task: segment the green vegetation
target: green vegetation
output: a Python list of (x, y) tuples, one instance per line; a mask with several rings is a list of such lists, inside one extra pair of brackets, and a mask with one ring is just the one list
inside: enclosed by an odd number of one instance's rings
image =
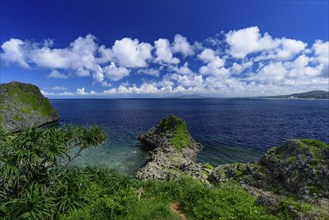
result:
[(176, 131), (175, 131), (173, 136), (171, 140), (173, 144), (176, 148), (177, 149), (181, 149), (189, 145), (189, 137), (187, 133), (187, 130), (186, 125), (180, 124), (176, 127)]
[(168, 116), (160, 122), (160, 126), (159, 126), (162, 131), (167, 131), (171, 132), (172, 136), (171, 140), (173, 145), (174, 145), (177, 150), (180, 150), (186, 147), (190, 144), (190, 138), (188, 132), (187, 127), (184, 121), (175, 116), (171, 115), (169, 116)]
[(16, 121), (23, 121), (24, 119), (21, 115), (17, 114), (15, 116), (14, 114), (13, 120)]
[(291, 156), (287, 158), (286, 157), (286, 161), (290, 164), (291, 164), (297, 161), (297, 160), (296, 156)]
[(25, 128), (31, 124), (38, 126), (48, 122), (54, 121), (58, 119), (58, 115), (55, 109), (53, 109), (48, 99), (43, 96), (38, 88), (32, 84), (28, 84), (16, 82), (10, 82), (12, 83), (0, 84), (0, 126), (13, 131), (16, 131), (22, 128)]
[(197, 181), (187, 177), (174, 181), (166, 181), (160, 182), (155, 180), (139, 181), (133, 178), (119, 175), (111, 172), (105, 169), (90, 169), (81, 171), (80, 177), (89, 176), (87, 184), (91, 184), (83, 190), (85, 204), (83, 207), (74, 209), (64, 215), (63, 219), (68, 219), (72, 220), (79, 219), (169, 219), (179, 219), (169, 209), (169, 204), (174, 203), (178, 203), (183, 212), (189, 217), (195, 219), (252, 219), (259, 218), (270, 219), (275, 217), (268, 214), (265, 207), (256, 206), (254, 197), (247, 193), (242, 187), (235, 183), (228, 184), (217, 187), (213, 187), (205, 185)]
[(184, 208), (186, 212), (197, 219), (271, 219), (272, 217), (267, 212), (266, 208), (255, 205), (256, 198), (252, 196), (238, 184), (233, 182), (223, 184), (218, 187), (200, 187), (195, 186), (187, 192), (182, 202)]
[[(173, 181), (168, 179), (164, 181), (150, 180), (142, 181), (130, 176), (118, 174), (108, 169), (100, 168), (69, 168), (69, 164), (85, 149), (89, 147), (95, 147), (104, 142), (106, 138), (104, 131), (95, 125), (90, 127), (32, 128), (16, 133), (10, 133), (0, 130), (0, 219), (61, 219), (65, 220), (114, 219), (130, 219), (134, 220), (155, 219), (171, 220), (180, 219), (170, 208), (170, 204), (178, 204), (181, 211), (190, 219), (293, 219), (295, 213), (290, 211), (292, 205), (297, 211), (306, 212), (305, 216), (314, 218), (319, 217), (325, 219), (329, 217), (328, 213), (313, 205), (289, 199), (282, 200), (278, 211), (274, 214), (269, 207), (256, 205), (256, 198), (250, 194), (239, 184), (233, 181), (215, 186), (205, 184), (186, 176)], [(245, 168), (241, 166), (241, 172)]]
[(204, 166), (206, 169), (213, 170), (214, 168), (211, 164), (207, 163), (205, 163)]
[(231, 164), (226, 164), (216, 168), (216, 170), (215, 174), (220, 177), (225, 179), (228, 178), (233, 180), (238, 181), (249, 174), (248, 169), (256, 165), (249, 163), (233, 163)]
[(0, 131), (0, 218), (15, 219), (52, 219), (59, 213), (77, 206), (80, 199), (76, 192), (77, 187), (82, 187), (78, 183), (73, 181), (77, 171), (69, 171), (67, 167), (83, 150), (91, 146), (97, 146), (106, 140), (106, 136), (103, 130), (96, 126), (86, 127), (49, 128), (45, 129), (35, 128), (31, 128), (18, 133), (9, 133), (5, 131)]
[(321, 186), (313, 185), (306, 185), (308, 186), (304, 187), (310, 191), (310, 193), (322, 194), (324, 191), (324, 190)]
[(306, 144), (313, 147), (320, 149), (322, 149), (329, 148), (328, 144), (325, 143), (318, 140), (306, 139), (302, 139), (301, 141)]
[[(329, 145), (325, 143), (318, 140), (307, 139), (304, 139), (300, 140), (301, 144), (300, 144), (303, 150), (308, 151), (311, 153), (313, 158), (317, 160), (321, 163), (324, 158), (323, 159), (324, 155), (321, 152), (326, 149), (329, 149)], [(314, 163), (313, 165), (315, 165)]]
[[(39, 98), (43, 96), (41, 95), (39, 90), (36, 86), (29, 84), (25, 84), (13, 82), (13, 83), (6, 84), (2, 84), (1, 87), (2, 92), (8, 95), (11, 100), (17, 100), (17, 101), (25, 104), (26, 108), (21, 109), (21, 113), (31, 112), (32, 110), (40, 112), (44, 117), (50, 116), (52, 115), (54, 110), (52, 108), (50, 103), (48, 99), (44, 98)], [(2, 94), (3, 98), (6, 96)]]
[(286, 198), (282, 199), (279, 205), (280, 212), (277, 216), (281, 219), (328, 219), (329, 217), (328, 208), (328, 204), (327, 204), (320, 206), (317, 204), (312, 204), (305, 202), (299, 200), (299, 201), (292, 199), (294, 198)]

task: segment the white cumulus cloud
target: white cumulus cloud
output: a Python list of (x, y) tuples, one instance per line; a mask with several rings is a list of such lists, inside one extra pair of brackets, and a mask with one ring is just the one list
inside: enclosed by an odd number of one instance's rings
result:
[(187, 38), (179, 34), (176, 34), (174, 38), (173, 48), (173, 52), (177, 53), (181, 53), (185, 56), (193, 55), (194, 53), (193, 46), (191, 46), (189, 42), (188, 43)]
[(322, 40), (318, 40), (313, 44), (313, 48), (316, 56), (316, 59), (320, 62), (324, 64), (328, 64), (329, 62), (329, 41), (325, 42), (321, 41)]
[(63, 91), (67, 90), (69, 89), (63, 86), (56, 86), (51, 88), (52, 90)]
[(125, 77), (129, 76), (130, 70), (124, 67), (117, 67), (115, 63), (113, 62), (111, 62), (111, 64), (105, 67), (104, 68), (104, 73), (107, 78), (113, 81), (117, 81)]
[(202, 60), (203, 62), (207, 63), (211, 62), (216, 59), (216, 55), (214, 50), (207, 48), (205, 48), (199, 55), (198, 53), (198, 58)]
[(147, 65), (147, 60), (152, 58), (151, 52), (154, 48), (148, 43), (141, 43), (136, 39), (127, 38), (123, 38), (123, 39), (115, 41), (113, 48), (112, 46), (113, 55), (121, 66), (126, 67), (146, 67)]
[(11, 38), (11, 39), (3, 43), (1, 46), (3, 53), (1, 53), (1, 60), (2, 60), (9, 63), (17, 63), (23, 67), (25, 68), (29, 68), (29, 66), (25, 59), (26, 59), (24, 52), (24, 48), (23, 47), (24, 43), (23, 41), (19, 39)]
[(247, 55), (251, 53), (257, 52), (262, 50), (266, 50), (274, 48), (279, 45), (279, 41), (273, 40), (271, 36), (267, 33), (263, 34), (262, 36), (258, 27), (250, 27), (244, 29), (231, 31), (226, 34), (226, 40), (230, 47), (230, 51), (229, 52), (233, 57), (238, 58), (243, 58)]
[(160, 39), (154, 42), (156, 51), (156, 56), (155, 60), (156, 62), (172, 64), (177, 64), (181, 61), (178, 58), (174, 57), (168, 40), (160, 38)]
[(160, 73), (159, 69), (147, 68), (143, 69), (139, 69), (137, 72), (141, 74), (144, 74), (154, 76), (159, 76), (160, 74)]
[[(92, 90), (89, 92), (86, 91), (84, 87), (80, 88), (77, 88), (75, 94), (78, 95), (85, 95), (83, 96), (88, 95), (94, 95), (98, 94), (96, 92)], [(66, 93), (69, 95), (74, 95), (71, 93)]]
[(63, 74), (56, 70), (55, 70), (51, 71), (51, 72), (48, 76), (48, 78), (52, 78), (63, 79), (68, 79), (69, 77), (67, 75)]
[(199, 72), (204, 75), (211, 75), (215, 76), (222, 77), (226, 76), (229, 72), (227, 71), (229, 70), (224, 67), (225, 62), (223, 59), (216, 55), (215, 51), (211, 49), (207, 48), (205, 48), (199, 55), (198, 53), (198, 58), (202, 60), (205, 63), (207, 63), (207, 65), (203, 66), (200, 67)]
[(86, 92), (84, 87), (80, 88), (77, 88), (76, 93), (76, 94), (81, 95), (85, 95), (88, 93)]

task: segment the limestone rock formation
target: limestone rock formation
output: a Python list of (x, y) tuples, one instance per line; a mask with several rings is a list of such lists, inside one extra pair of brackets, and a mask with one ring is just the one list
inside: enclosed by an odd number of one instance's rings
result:
[(239, 164), (233, 164), (221, 165), (215, 168), (214, 172), (210, 175), (209, 180), (216, 183), (224, 182), (233, 179), (245, 184), (284, 195), (290, 195), (304, 200), (322, 198), (329, 198), (329, 148), (328, 144), (315, 140), (309, 140), (303, 139), (301, 140), (289, 140), (281, 146), (271, 148), (257, 163)]
[(160, 180), (173, 177), (174, 178), (184, 173), (188, 174), (199, 179), (206, 179), (211, 171), (205, 164), (197, 163), (195, 162), (197, 154), (202, 148), (202, 145), (198, 143), (192, 138), (187, 129), (187, 127), (184, 121), (172, 115), (170, 115), (161, 121), (157, 126), (152, 128), (138, 137), (140, 141), (151, 148), (150, 155), (151, 159), (145, 166), (137, 171), (136, 176), (141, 179), (155, 178)]
[(52, 107), (48, 99), (43, 96), (40, 91), (38, 87), (34, 85), (17, 82), (9, 82), (11, 83), (0, 84), (0, 129), (4, 129), (10, 131), (18, 131), (30, 127), (36, 127), (40, 126), (57, 121), (59, 118), (57, 111)]

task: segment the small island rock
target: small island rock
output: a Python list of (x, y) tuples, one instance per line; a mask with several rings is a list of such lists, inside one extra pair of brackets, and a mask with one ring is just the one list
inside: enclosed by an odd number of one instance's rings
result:
[(152, 128), (138, 137), (140, 141), (151, 148), (150, 155), (151, 159), (144, 167), (138, 170), (136, 174), (137, 178), (142, 179), (154, 178), (161, 180), (172, 177), (174, 178), (181, 175), (184, 172), (200, 179), (207, 178), (207, 176), (203, 177), (203, 164), (199, 164), (195, 162), (197, 154), (202, 148), (201, 144), (196, 142), (191, 136), (184, 121), (172, 115), (170, 115), (161, 121), (157, 126)]

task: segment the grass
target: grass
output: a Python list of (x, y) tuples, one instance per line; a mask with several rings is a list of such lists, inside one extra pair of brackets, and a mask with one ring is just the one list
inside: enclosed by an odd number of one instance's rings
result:
[(13, 88), (9, 88), (9, 94), (11, 98), (16, 99), (20, 102), (26, 104), (26, 108), (22, 111), (25, 112), (29, 112), (32, 110), (40, 112), (42, 116), (46, 117), (52, 115), (54, 110), (52, 108), (48, 99), (44, 98), (41, 94), (38, 88), (32, 85), (27, 85), (22, 88), (18, 85), (14, 85)]
[(318, 140), (306, 139), (302, 139), (301, 141), (306, 144), (312, 147), (320, 149), (324, 149), (329, 148), (328, 144), (322, 142)]
[(293, 200), (295, 199), (287, 197), (283, 199), (282, 199), (279, 205), (280, 212), (278, 213), (278, 217), (281, 219), (328, 219), (329, 217), (329, 212), (328, 207), (325, 207), (314, 204), (307, 203), (303, 201)]
[(184, 121), (185, 120), (180, 119), (176, 116), (170, 115), (161, 121), (159, 127), (161, 131), (170, 132), (172, 135), (171, 141), (174, 146), (177, 150), (180, 150), (188, 146), (189, 146), (190, 142), (190, 136), (189, 138), (187, 127)]
[(220, 176), (223, 178), (227, 178), (232, 179), (237, 181), (248, 174), (248, 167), (254, 166), (256, 165), (250, 164), (237, 163), (234, 163), (230, 164), (222, 165), (216, 168), (216, 175)]
[(179, 219), (179, 216), (174, 213), (170, 210), (170, 204), (178, 204), (181, 211), (185, 214), (188, 219), (277, 219), (294, 219), (297, 212), (291, 211), (291, 206), (298, 212), (311, 219), (328, 219), (329, 213), (322, 207), (285, 197), (279, 202), (279, 206), (276, 213), (272, 213), (271, 207), (256, 205), (256, 197), (248, 193), (241, 185), (236, 182), (232, 181), (216, 186), (212, 186), (204, 184), (185, 175), (180, 179), (174, 181), (138, 180), (132, 177), (118, 174), (107, 169), (93, 168), (77, 169), (77, 176), (83, 180), (74, 180), (79, 183), (83, 181), (83, 186), (78, 193), (82, 195), (80, 199), (84, 201), (83, 204), (60, 215), (60, 219), (70, 220), (83, 219), (137, 219), (164, 219)]
[[(179, 219), (179, 217), (169, 209), (170, 203), (178, 203), (183, 211), (189, 219), (256, 219), (275, 219), (275, 216), (269, 214), (266, 207), (257, 206), (255, 203), (256, 198), (251, 195), (238, 184), (233, 182), (222, 185), (218, 187), (206, 185), (191, 178), (187, 177), (174, 181), (165, 181), (149, 180), (143, 181), (134, 179), (134, 178), (117, 174), (105, 169), (93, 169), (87, 168), (87, 170), (80, 170), (79, 178), (84, 178), (88, 186), (82, 190), (83, 199), (86, 203), (80, 208), (76, 208), (62, 215), (60, 219), (74, 220), (79, 219)], [(142, 191), (142, 194), (138, 194)]]
[(311, 193), (322, 194), (325, 190), (321, 187), (317, 185), (307, 185), (306, 187), (310, 192)]
[(256, 198), (252, 196), (238, 184), (234, 182), (229, 183), (223, 184), (218, 187), (198, 187), (192, 188), (192, 191), (188, 191), (183, 200), (182, 203), (185, 211), (196, 219), (259, 219), (264, 218), (269, 219), (273, 218), (267, 214), (267, 210), (263, 207), (257, 206), (255, 204)]
[(16, 121), (24, 121), (24, 119), (21, 115), (17, 114), (16, 113), (13, 117), (13, 120)]
[(185, 123), (183, 124), (178, 124), (174, 133), (173, 138), (172, 136), (171, 140), (176, 149), (180, 150), (188, 146), (189, 146), (190, 142)]
[(6, 119), (4, 115), (2, 113), (1, 115), (1, 110), (0, 113), (0, 129), (2, 125), (3, 127), (6, 122)]
[(324, 150), (329, 148), (329, 145), (326, 143), (322, 142), (318, 140), (306, 139), (302, 139), (300, 140), (302, 149), (309, 151), (312, 155), (313, 158), (318, 160), (321, 162), (322, 159), (324, 159), (322, 153), (320, 153)]
[(214, 168), (211, 164), (207, 163), (205, 163), (204, 166), (205, 168), (210, 170), (214, 170)]

